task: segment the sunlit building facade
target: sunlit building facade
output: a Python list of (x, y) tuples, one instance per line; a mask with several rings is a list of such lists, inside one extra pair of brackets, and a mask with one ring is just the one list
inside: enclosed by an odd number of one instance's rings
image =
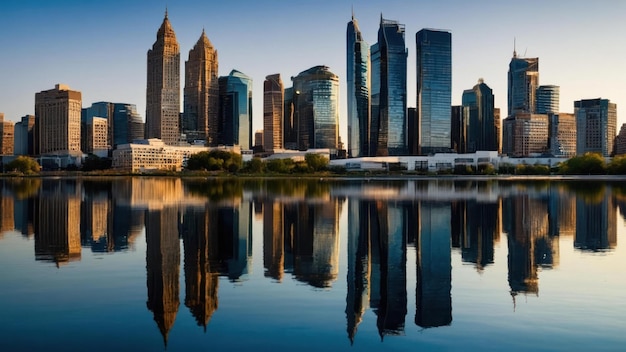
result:
[(549, 132), (549, 124), (548, 115), (544, 114), (516, 113), (515, 115), (510, 116), (503, 120), (503, 142), (502, 153), (512, 157), (520, 157), (537, 156), (547, 151)]
[(615, 103), (611, 103), (608, 99), (590, 99), (574, 101), (574, 108), (576, 117), (577, 139), (576, 155), (582, 155), (588, 152), (598, 153), (605, 157), (609, 157), (614, 152), (613, 147), (616, 134), (617, 118), (617, 108)]
[(180, 54), (178, 42), (166, 12), (163, 22), (157, 33), (157, 39), (147, 54), (147, 77), (145, 138), (157, 138), (163, 140), (164, 144), (173, 145), (178, 144), (180, 137), (179, 119), (180, 109)]
[(550, 154), (556, 157), (561, 157), (570, 158), (576, 155), (577, 132), (576, 125), (576, 119), (574, 114), (566, 113), (548, 113), (549, 121), (549, 150)]
[(116, 169), (125, 170), (132, 172), (156, 170), (170, 170), (181, 171), (190, 156), (197, 153), (210, 150), (210, 148), (200, 145), (174, 146), (168, 146), (158, 139), (151, 139), (147, 140), (138, 140), (132, 143), (121, 145), (112, 152), (112, 167)]
[(621, 155), (626, 154), (626, 123), (621, 125), (621, 127), (619, 132), (615, 139), (615, 146), (614, 144), (615, 151), (615, 155)]
[(57, 84), (54, 89), (49, 90), (36, 93), (35, 98), (36, 134), (37, 148), (36, 153), (41, 155), (52, 154), (80, 154), (81, 134), (81, 119), (82, 97), (81, 92), (71, 90), (67, 85)]
[(267, 75), (264, 82), (263, 111), (263, 146), (265, 151), (272, 151), (275, 149), (283, 149), (283, 135), (284, 93), (284, 89), (280, 74)]
[(10, 121), (4, 121), (4, 114), (0, 113), (0, 155), (14, 155), (14, 149), (15, 137), (14, 133), (15, 127), (14, 123)]
[(371, 147), (370, 154), (382, 156), (391, 155), (403, 155), (407, 153), (407, 125), (406, 116), (407, 104), (406, 97), (407, 53), (405, 42), (405, 25), (395, 21), (385, 19), (381, 18), (378, 34), (378, 42), (370, 48), (371, 62), (371, 84), (372, 92), (371, 105), (370, 143)]
[(243, 150), (252, 150), (252, 79), (241, 72), (232, 69), (229, 76), (219, 77), (219, 109), (218, 128), (219, 144), (229, 146), (239, 146)]
[(201, 140), (206, 140), (207, 145), (212, 146), (217, 145), (217, 129), (219, 96), (218, 73), (218, 56), (217, 52), (203, 30), (202, 34), (194, 46), (190, 51), (188, 59), (185, 64), (184, 111), (182, 121), (182, 130), (188, 141)]
[(508, 78), (508, 116), (512, 116), (517, 112), (532, 113), (536, 113), (536, 99), (537, 89), (539, 85), (539, 58), (519, 58), (514, 50), (513, 57), (509, 65)]
[(421, 154), (429, 154), (441, 152), (449, 152), (451, 148), (451, 87), (452, 81), (451, 36), (451, 32), (429, 29), (423, 29), (416, 33), (417, 77), (417, 110), (419, 125), (419, 132), (417, 136), (412, 136), (408, 138), (418, 138)]
[(298, 120), (298, 149), (302, 150), (326, 148), (336, 149), (338, 145), (339, 111), (339, 78), (325, 66), (315, 66), (298, 74), (293, 80), (295, 118)]
[(347, 76), (348, 116), (348, 157), (360, 157), (369, 155), (370, 115), (370, 53), (369, 46), (364, 40), (360, 31), (357, 20), (353, 16), (347, 27), (347, 34), (346, 38), (347, 44)]

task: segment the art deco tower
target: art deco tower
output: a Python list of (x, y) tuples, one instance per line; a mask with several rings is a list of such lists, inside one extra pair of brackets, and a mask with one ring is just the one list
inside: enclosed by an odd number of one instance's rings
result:
[(180, 104), (180, 57), (179, 46), (173, 29), (167, 15), (166, 11), (164, 20), (157, 33), (157, 39), (147, 54), (147, 82), (145, 138), (161, 138), (165, 144), (172, 145), (177, 144), (180, 134), (179, 124)]
[(217, 129), (219, 96), (218, 73), (218, 56), (216, 51), (203, 30), (202, 34), (193, 48), (189, 53), (189, 57), (185, 64), (185, 72), (183, 132), (187, 134), (187, 139), (206, 139), (208, 145), (217, 145)]
[(267, 75), (264, 84), (264, 94), (263, 121), (264, 129), (263, 144), (265, 152), (283, 148), (283, 137), (284, 89), (280, 74)]

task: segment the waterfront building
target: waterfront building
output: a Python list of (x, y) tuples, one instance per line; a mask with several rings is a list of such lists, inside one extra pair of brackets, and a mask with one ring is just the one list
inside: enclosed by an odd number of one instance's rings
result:
[(196, 140), (205, 140), (208, 146), (217, 146), (217, 141), (219, 98), (218, 69), (218, 56), (217, 52), (203, 30), (200, 37), (194, 46), (189, 52), (189, 56), (185, 64), (184, 108), (183, 117), (181, 121), (182, 132), (186, 135), (187, 141), (192, 142)]
[(503, 140), (502, 153), (512, 157), (525, 157), (542, 154), (546, 152), (548, 143), (548, 134), (549, 130), (548, 115), (544, 114), (535, 114), (518, 112), (512, 116), (507, 117), (503, 122)]
[(14, 123), (10, 121), (4, 121), (4, 114), (0, 112), (0, 155), (14, 155)]
[(233, 146), (240, 146), (242, 150), (252, 150), (252, 79), (237, 70), (231, 70), (229, 76), (219, 77), (219, 107), (218, 140), (220, 145)]
[(420, 154), (429, 154), (441, 152), (449, 152), (451, 148), (451, 79), (452, 75), (451, 60), (451, 33), (446, 31), (427, 29), (423, 29), (416, 33), (417, 79), (417, 111), (420, 128), (418, 136), (412, 136), (408, 138), (418, 138), (420, 146)]
[(494, 111), (494, 96), (491, 89), (481, 79), (472, 89), (464, 91), (462, 96), (463, 118), (466, 128), (466, 144), (464, 150), (471, 153), (480, 150), (498, 151), (498, 142)]
[(283, 144), (285, 149), (292, 150), (298, 150), (297, 138), (298, 134), (298, 121), (296, 117), (296, 112), (294, 108), (294, 97), (295, 95), (296, 101), (300, 93), (294, 95), (294, 92), (293, 87), (288, 87), (290, 88), (285, 88), (284, 93), (283, 134)]
[(144, 123), (142, 117), (137, 111), (136, 105), (124, 103), (102, 102), (96, 102), (87, 108), (83, 108), (81, 114), (81, 121), (84, 122), (94, 117), (102, 117), (107, 119), (108, 130), (107, 134), (107, 144), (112, 150), (121, 144), (131, 143), (134, 139), (144, 139)]
[(532, 113), (536, 113), (536, 95), (539, 84), (539, 58), (519, 58), (515, 50), (509, 65), (508, 78), (508, 116), (512, 116), (517, 112)]
[(615, 149), (615, 155), (621, 155), (626, 154), (626, 123), (623, 123), (621, 127), (619, 132), (615, 139), (614, 147)]
[(577, 132), (576, 125), (576, 119), (574, 114), (566, 113), (549, 113), (549, 144), (548, 146), (550, 154), (556, 157), (561, 157), (570, 158), (576, 155)]
[(295, 94), (293, 98), (295, 119), (298, 125), (298, 149), (303, 150), (324, 148), (337, 149), (338, 143), (339, 113), (339, 78), (325, 66), (316, 66), (299, 73), (297, 77), (292, 77), (293, 87)]
[(284, 89), (280, 74), (267, 75), (264, 82), (263, 113), (263, 137), (262, 144), (265, 151), (272, 151), (276, 149), (283, 149), (283, 144), (284, 100)]
[(453, 152), (460, 153), (466, 153), (466, 147), (467, 125), (464, 121), (463, 116), (463, 105), (456, 105), (451, 107), (451, 148)]
[(82, 105), (81, 92), (71, 90), (67, 85), (57, 84), (54, 89), (39, 92), (35, 94), (36, 139), (38, 146), (36, 153), (40, 155), (53, 154), (80, 154), (81, 130), (81, 109)]
[(346, 38), (347, 46), (347, 71), (348, 123), (348, 157), (369, 156), (370, 118), (370, 53), (369, 46), (364, 40), (358, 25), (358, 21), (353, 16), (347, 27), (347, 34)]
[(180, 137), (179, 119), (180, 107), (180, 52), (177, 40), (166, 11), (162, 24), (157, 33), (157, 39), (147, 54), (147, 75), (146, 108), (145, 138), (158, 138), (168, 145), (178, 144)]
[(559, 111), (560, 95), (560, 87), (555, 85), (542, 85), (537, 88), (536, 95), (536, 113), (541, 114), (556, 113)]
[(381, 15), (378, 37), (378, 42), (370, 48), (371, 62), (371, 94), (370, 155), (403, 155), (407, 153), (407, 124), (406, 117), (407, 103), (406, 99), (407, 51), (405, 45), (405, 25), (395, 21), (383, 19)]
[(84, 153), (91, 154), (95, 154), (100, 157), (107, 157), (109, 148), (108, 139), (108, 120), (104, 117), (93, 117), (82, 121), (81, 129), (82, 133), (81, 138), (81, 148)]
[(598, 153), (605, 157), (609, 156), (614, 152), (613, 147), (616, 134), (617, 116), (617, 108), (615, 103), (611, 103), (608, 99), (599, 99), (591, 99), (575, 101), (574, 104), (576, 118), (577, 140), (576, 155), (582, 155), (588, 152)]
[(34, 136), (35, 115), (25, 115), (15, 124), (14, 129), (14, 155), (34, 155)]

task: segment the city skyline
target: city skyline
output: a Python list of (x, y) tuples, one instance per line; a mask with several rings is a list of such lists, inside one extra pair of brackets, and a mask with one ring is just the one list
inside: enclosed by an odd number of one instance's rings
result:
[[(452, 32), (452, 105), (459, 105), (463, 91), (482, 78), (493, 88), (496, 108), (505, 109), (507, 96), (506, 85), (508, 64), (515, 48), (519, 57), (538, 57), (541, 62), (541, 85), (557, 85), (561, 87), (560, 105), (562, 112), (574, 112), (573, 101), (600, 97), (618, 104), (618, 127), (624, 122), (626, 113), (619, 113), (625, 107), (626, 89), (619, 85), (626, 73), (621, 71), (619, 59), (626, 53), (626, 49), (615, 44), (626, 25), (619, 21), (619, 8), (625, 8), (626, 4), (605, 2), (591, 9), (582, 6), (583, 2), (549, 3), (532, 1), (509, 16), (511, 6), (493, 1), (479, 1), (479, 6), (451, 0), (435, 4), (405, 4), (401, 1), (352, 3), (347, 1), (332, 2), (323, 0), (314, 4), (293, 4), (279, 1), (261, 5), (248, 1), (220, 4), (203, 4), (194, 0), (167, 5), (170, 19), (183, 53), (190, 51), (203, 27), (220, 55), (220, 77), (235, 69), (244, 72), (253, 79), (253, 130), (262, 129), (262, 87), (265, 76), (278, 72), (286, 79), (312, 66), (326, 65), (340, 77), (340, 137), (347, 142), (347, 127), (345, 47), (345, 24), (350, 21), (352, 8), (359, 22), (364, 39), (374, 44), (380, 15), (406, 25), (407, 39), (423, 28), (440, 28)], [(166, 5), (137, 0), (121, 3), (75, 5), (71, 0), (52, 4), (41, 1), (28, 1), (4, 6), (0, 28), (11, 34), (0, 40), (3, 48), (12, 48), (11, 54), (2, 57), (0, 68), (4, 83), (0, 96), (0, 111), (5, 113), (5, 120), (17, 122), (22, 116), (34, 113), (34, 94), (62, 82), (83, 93), (83, 107), (98, 101), (117, 101), (136, 105), (145, 122), (145, 56), (162, 21)], [(408, 40), (407, 107), (415, 107), (415, 45)], [(547, 31), (543, 25), (556, 19), (577, 19), (563, 22)], [(266, 16), (274, 16), (276, 21), (266, 23)], [(526, 29), (518, 19), (528, 22)]]

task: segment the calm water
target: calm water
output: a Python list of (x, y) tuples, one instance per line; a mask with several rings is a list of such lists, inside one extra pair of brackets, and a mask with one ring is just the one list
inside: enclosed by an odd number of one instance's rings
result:
[(88, 351), (293, 350), (299, 351), (430, 350), (625, 350), (626, 340), (626, 183), (555, 181), (551, 182), (405, 181), (232, 181), (131, 178), (96, 181), (57, 179), (0, 180), (0, 351)]

